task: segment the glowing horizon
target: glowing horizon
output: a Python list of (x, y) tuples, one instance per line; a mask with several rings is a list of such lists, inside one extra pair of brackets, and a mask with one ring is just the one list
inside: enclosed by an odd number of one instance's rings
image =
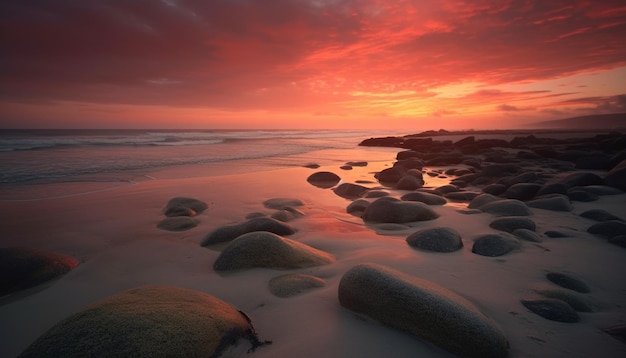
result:
[(0, 3), (0, 50), (5, 56), (0, 67), (0, 128), (342, 128), (387, 129), (436, 128), (467, 129), (519, 127), (532, 122), (593, 114), (626, 112), (626, 8), (621, 1), (502, 1), (498, 2), (453, 0), (437, 1), (322, 0), (226, 1), (173, 0), (151, 1), (42, 1)]

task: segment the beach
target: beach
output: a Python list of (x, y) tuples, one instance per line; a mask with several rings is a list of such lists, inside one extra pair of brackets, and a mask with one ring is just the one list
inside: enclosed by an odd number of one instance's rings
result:
[[(593, 209), (600, 209), (626, 220), (626, 194), (622, 191), (602, 194), (589, 201), (570, 200), (571, 210), (552, 210), (524, 205), (536, 197), (520, 201), (527, 209), (541, 241), (520, 240), (514, 249), (502, 255), (486, 256), (473, 252), (474, 241), (482, 235), (501, 233), (490, 225), (498, 217), (520, 216), (467, 208), (472, 199), (462, 200), (445, 197), (445, 205), (427, 205), (437, 218), (396, 223), (394, 229), (379, 222), (364, 221), (359, 214), (348, 213), (346, 207), (360, 198), (370, 204), (379, 199), (366, 193), (378, 190), (395, 199), (417, 191), (430, 192), (461, 177), (449, 169), (465, 169), (476, 175), (496, 157), (480, 151), (463, 155), (481, 159), (481, 170), (464, 162), (432, 162), (419, 168), (424, 183), (414, 189), (401, 189), (377, 179), (376, 174), (395, 167), (397, 152), (412, 150), (405, 147), (359, 146), (359, 133), (341, 138), (341, 145), (333, 148), (324, 144), (301, 151), (278, 152), (259, 158), (249, 157), (211, 162), (203, 159), (186, 163), (85, 173), (70, 178), (16, 184), (7, 182), (0, 190), (1, 247), (25, 247), (67, 255), (80, 262), (71, 271), (49, 282), (5, 295), (0, 302), (0, 342), (3, 357), (16, 357), (54, 325), (91, 304), (118, 293), (146, 285), (168, 285), (211, 294), (247, 314), (260, 339), (273, 341), (249, 353), (249, 357), (415, 357), (455, 357), (449, 350), (345, 307), (338, 299), (338, 289), (346, 272), (358, 265), (371, 262), (437, 284), (468, 300), (502, 332), (507, 339), (510, 357), (621, 357), (626, 355), (626, 344), (603, 330), (626, 324), (626, 282), (623, 278), (626, 249), (588, 230), (596, 221), (579, 215)], [(298, 213), (286, 222), (296, 233), (283, 236), (333, 256), (331, 263), (288, 269), (257, 267), (228, 271), (216, 271), (213, 266), (230, 242), (202, 246), (207, 235), (221, 227), (247, 222), (250, 214), (271, 216), (280, 210), (268, 207), (267, 199), (293, 199), (302, 203), (291, 207)], [(547, 319), (528, 309), (521, 301), (560, 287), (545, 277), (550, 272), (564, 273), (587, 283), (589, 292), (579, 294), (592, 308), (591, 312), (577, 312), (578, 322), (567, 323)], [(529, 162), (539, 175), (530, 181), (542, 187), (558, 174), (584, 172), (605, 178), (609, 169), (576, 169), (573, 162), (559, 161), (572, 167), (564, 172), (554, 168), (555, 161), (542, 168), (539, 164), (545, 157), (516, 157), (520, 149), (493, 146), (482, 149), (496, 149), (502, 158), (518, 158), (521, 171), (500, 175), (509, 178), (528, 172)], [(177, 197), (195, 198), (209, 207), (193, 217), (197, 226), (181, 231), (164, 230), (156, 226), (166, 218), (163, 210), (170, 199)], [(462, 248), (447, 253), (412, 248), (405, 239), (416, 231), (438, 227), (452, 228), (461, 236)], [(304, 274), (320, 278), (324, 285), (287, 297), (278, 297), (269, 289), (269, 281), (284, 274)], [(314, 185), (307, 180), (316, 172), (332, 172), (341, 179), (331, 186)], [(367, 188), (361, 195), (345, 197), (332, 190), (347, 182)], [(468, 182), (458, 190), (479, 194), (488, 183)], [(473, 133), (443, 135), (431, 138), (456, 143)], [(484, 137), (510, 141), (517, 135), (497, 133)], [(595, 136), (577, 132), (562, 137)], [(606, 185), (596, 183), (588, 185), (601, 191)], [(562, 238), (545, 234), (550, 231), (562, 233)], [(306, 138), (308, 144), (321, 138)], [(199, 149), (188, 145), (186, 152)], [(292, 143), (294, 150), (303, 143)]]

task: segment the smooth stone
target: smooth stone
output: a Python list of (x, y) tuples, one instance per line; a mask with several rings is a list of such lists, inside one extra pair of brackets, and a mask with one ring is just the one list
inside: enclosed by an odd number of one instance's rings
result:
[(562, 287), (582, 293), (587, 293), (591, 292), (589, 286), (583, 281), (570, 275), (564, 273), (554, 272), (548, 272), (545, 277), (550, 281)]
[(608, 173), (603, 180), (602, 184), (616, 188), (626, 192), (626, 160), (622, 160), (619, 164), (612, 169)]
[(603, 329), (604, 332), (625, 343), (626, 343), (626, 324), (619, 324)]
[(488, 317), (481, 312), (473, 303), (457, 294), (433, 282), (409, 275), (378, 264), (362, 264), (354, 267), (344, 274), (340, 282), (338, 292), (339, 301), (342, 306), (357, 313), (365, 315), (386, 325), (406, 332), (457, 355), (465, 357), (508, 357), (509, 344), (502, 330)]
[(382, 190), (369, 190), (364, 196), (364, 197), (369, 198), (378, 198), (382, 197), (389, 196), (389, 192)]
[(60, 277), (73, 269), (79, 265), (79, 261), (71, 256), (35, 249), (20, 247), (6, 247), (0, 249), (0, 297), (18, 291), (37, 286), (49, 281)]
[(407, 243), (412, 247), (428, 251), (441, 252), (455, 252), (463, 247), (461, 236), (457, 231), (451, 228), (443, 227), (437, 227), (418, 231), (410, 235), (406, 239)]
[(266, 231), (281, 235), (290, 235), (295, 233), (295, 230), (287, 224), (271, 218), (264, 217), (260, 217), (238, 224), (219, 227), (207, 235), (203, 240), (201, 244), (202, 246), (206, 246), (224, 242), (230, 241), (246, 233), (258, 231)]
[(345, 170), (352, 170), (353, 168), (353, 167), (348, 165), (347, 165), (340, 166), (340, 169)]
[(216, 271), (233, 271), (258, 267), (278, 269), (297, 269), (328, 264), (335, 261), (334, 256), (330, 254), (293, 240), (288, 239), (266, 231), (258, 231), (241, 235), (230, 243), (218, 257), (213, 266)]
[(503, 184), (508, 187), (521, 183), (533, 183), (536, 179), (537, 181), (537, 174), (534, 172), (525, 172), (518, 175), (511, 177), (503, 178), (499, 181)]
[(535, 242), (542, 242), (543, 240), (541, 236), (535, 232), (531, 230), (520, 228), (522, 229), (517, 229), (512, 232), (512, 234), (518, 238), (526, 241)]
[(567, 190), (576, 186), (581, 186), (598, 185), (603, 184), (602, 178), (596, 174), (588, 172), (576, 172), (572, 173), (568, 173), (557, 176), (550, 180), (544, 185), (557, 184), (563, 184)]
[(169, 217), (182, 216), (194, 216), (201, 213), (207, 209), (208, 205), (204, 202), (193, 198), (185, 197), (175, 197), (170, 199), (163, 210), (164, 214)]
[(368, 163), (367, 161), (350, 161), (346, 163), (346, 165), (354, 167), (365, 167), (369, 164)]
[(375, 177), (378, 181), (384, 184), (394, 184), (398, 182), (406, 173), (405, 169), (402, 169), (398, 167), (394, 167), (390, 168), (387, 168), (376, 174)]
[(495, 184), (490, 184), (482, 188), (482, 191), (485, 193), (495, 195), (499, 195), (503, 194), (506, 190), (507, 188), (505, 185), (501, 184), (493, 183)]
[(514, 236), (507, 233), (499, 233), (497, 234), (491, 234), (483, 235), (475, 239), (472, 249), (472, 252), (482, 256), (495, 257), (504, 255), (514, 250), (517, 250), (521, 248), (521, 242)]
[(397, 182), (396, 187), (397, 189), (402, 190), (414, 190), (422, 187), (424, 183), (424, 181), (420, 178), (418, 178), (412, 175), (405, 175)]
[(356, 184), (350, 183), (342, 183), (337, 187), (333, 189), (334, 193), (339, 196), (348, 199), (354, 199), (362, 197), (370, 188)]
[(502, 199), (504, 200), (499, 200), (488, 203), (480, 207), (482, 211), (498, 216), (528, 216), (533, 214), (525, 203), (515, 199)]
[(266, 208), (280, 210), (296, 207), (302, 206), (305, 204), (301, 200), (292, 198), (272, 198), (263, 202), (263, 204)]
[(548, 237), (553, 238), (560, 238), (571, 237), (571, 235), (567, 233), (561, 231), (555, 230), (549, 230), (543, 233)]
[(271, 215), (271, 218), (283, 222), (288, 222), (300, 217), (300, 216), (291, 211), (287, 210), (279, 210)]
[(537, 194), (537, 196), (540, 196), (552, 194), (566, 194), (568, 188), (565, 184), (561, 183), (547, 183), (549, 184), (545, 184)]
[(502, 199), (491, 194), (487, 193), (483, 194), (481, 194), (476, 197), (470, 201), (469, 205), (468, 203), (468, 208), (473, 209), (479, 209), (485, 205), (492, 202), (497, 201)]
[(447, 193), (443, 196), (447, 199), (455, 201), (464, 201), (469, 202), (478, 196), (482, 194), (478, 192), (468, 191), (455, 191), (457, 192), (453, 192)]
[(372, 227), (378, 234), (386, 232), (402, 231), (411, 229), (411, 227), (405, 225), (393, 223), (381, 223), (383, 224), (378, 224), (372, 225)]
[(309, 163), (311, 164), (307, 164), (303, 165), (303, 167), (311, 169), (316, 169), (320, 167), (320, 165), (316, 163)]
[(174, 217), (168, 217), (160, 221), (156, 226), (160, 229), (170, 231), (185, 231), (193, 228), (197, 226), (198, 222), (191, 217), (183, 216), (178, 216)]
[(346, 210), (348, 213), (356, 215), (360, 217), (368, 206), (370, 205), (370, 202), (364, 199), (358, 199), (349, 204)]
[(626, 235), (618, 235), (620, 236), (615, 236), (608, 239), (608, 242), (612, 244), (626, 248)]
[(606, 221), (595, 224), (588, 228), (587, 232), (594, 234), (604, 236), (610, 238), (622, 235), (626, 235), (626, 222), (617, 220), (609, 220), (611, 221)]
[(602, 185), (589, 185), (591, 186), (577, 187), (571, 188), (574, 189), (581, 190), (600, 196), (604, 196), (624, 194), (624, 191), (618, 189), (613, 187)]
[(325, 286), (325, 281), (322, 279), (311, 275), (301, 274), (287, 274), (272, 278), (269, 282), (269, 289), (272, 294), (278, 297), (285, 298), (301, 294), (313, 289), (323, 287)]
[(247, 214), (245, 217), (246, 220), (249, 220), (263, 217), (267, 217), (267, 214), (260, 212), (254, 212)]
[(521, 302), (527, 309), (540, 316), (549, 320), (568, 323), (578, 322), (580, 318), (574, 309), (568, 304), (562, 300), (551, 298), (530, 298), (528, 299), (522, 299)]
[(441, 196), (425, 192), (421, 192), (417, 191), (418, 192), (414, 192), (408, 193), (402, 196), (400, 200), (407, 201), (416, 201), (421, 202), (428, 205), (443, 205), (447, 203), (447, 200)]
[(567, 195), (568, 196), (570, 200), (574, 201), (585, 202), (590, 202), (599, 200), (599, 196), (595, 194), (583, 190), (577, 189), (572, 189), (568, 190)]
[(586, 297), (579, 293), (570, 290), (560, 289), (539, 289), (534, 291), (544, 297), (558, 299), (563, 301), (570, 305), (575, 311), (582, 312), (592, 312), (596, 311), (595, 307), (591, 303)]
[(580, 216), (586, 218), (596, 221), (601, 222), (616, 220), (617, 221), (624, 221), (623, 219), (614, 215), (603, 209), (591, 209), (581, 213)]
[(419, 202), (409, 202), (403, 201), (390, 197), (384, 197), (378, 199), (370, 204), (363, 213), (362, 217), (364, 221), (387, 223), (405, 223), (409, 222), (433, 220), (440, 216), (426, 204)]
[(448, 185), (444, 185), (437, 188), (434, 190), (436, 191), (443, 195), (453, 192), (456, 192), (460, 190), (460, 188), (456, 186), (451, 184), (446, 184)]
[(541, 188), (541, 184), (531, 183), (518, 183), (511, 186), (506, 190), (502, 196), (509, 199), (515, 199), (523, 201), (526, 201), (531, 199), (538, 193)]
[(19, 357), (200, 357), (217, 356), (242, 339), (248, 340), (253, 347), (261, 345), (248, 318), (234, 307), (215, 297), (198, 291), (168, 286), (145, 286), (117, 294), (93, 303), (57, 324), (32, 343)]
[(536, 230), (536, 226), (533, 220), (525, 217), (502, 217), (492, 221), (489, 226), (494, 229), (511, 233), (517, 229), (526, 229), (532, 231)]
[(525, 203), (530, 207), (536, 208), (553, 211), (559, 211), (568, 212), (573, 210), (570, 200), (567, 196), (560, 194), (554, 194), (556, 195), (542, 198), (538, 198)]
[(313, 185), (318, 187), (327, 189), (335, 186), (341, 179), (339, 176), (331, 172), (324, 171), (318, 172), (312, 174), (307, 178), (307, 182)]
[(491, 164), (483, 166), (481, 172), (482, 176), (489, 177), (500, 177), (508, 175), (514, 174), (520, 171), (522, 169), (518, 165), (510, 164)]

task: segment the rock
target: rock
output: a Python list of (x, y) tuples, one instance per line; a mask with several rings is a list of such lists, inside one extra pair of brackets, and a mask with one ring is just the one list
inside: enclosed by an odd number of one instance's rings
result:
[(519, 166), (512, 164), (493, 164), (487, 165), (482, 167), (481, 174), (487, 177), (502, 177), (508, 175), (515, 174), (521, 170)]
[(331, 172), (326, 171), (317, 172), (312, 174), (307, 178), (307, 182), (313, 185), (318, 187), (327, 189), (333, 187), (338, 184), (341, 179), (339, 176)]
[(591, 186), (577, 187), (573, 187), (572, 189), (582, 190), (599, 196), (614, 195), (624, 194), (624, 192), (616, 188), (608, 186), (602, 185), (589, 185)]
[(397, 167), (393, 167), (391, 168), (387, 168), (376, 174), (375, 177), (378, 181), (384, 184), (389, 184), (393, 185), (397, 183), (405, 174), (405, 170)]
[(582, 293), (589, 293), (590, 289), (588, 285), (583, 281), (570, 275), (562, 273), (556, 272), (548, 272), (545, 277), (550, 281), (562, 287)]
[(163, 210), (164, 214), (169, 217), (182, 216), (194, 216), (201, 213), (207, 209), (208, 205), (204, 202), (193, 198), (183, 197), (175, 197), (170, 199)]
[(423, 160), (422, 160), (418, 158), (413, 157), (402, 160), (398, 160), (393, 166), (401, 170), (402, 172), (402, 169), (419, 169), (421, 170), (425, 164)]
[(263, 217), (267, 217), (267, 214), (260, 212), (254, 212), (247, 214), (245, 217), (247, 220), (259, 218)]
[(567, 233), (561, 231), (555, 230), (549, 230), (544, 233), (544, 234), (549, 237), (552, 238), (560, 238), (571, 237), (571, 235)]
[(49, 281), (60, 277), (75, 268), (80, 262), (76, 259), (66, 255), (35, 249), (19, 247), (6, 247), (0, 249), (0, 297), (10, 294), (17, 291), (37, 286)]
[(495, 195), (499, 195), (503, 194), (506, 190), (507, 188), (505, 185), (501, 184), (490, 184), (482, 188), (482, 190), (485, 193)]
[(525, 203), (518, 200), (512, 199), (504, 199), (491, 202), (480, 207), (482, 211), (492, 214), (496, 216), (528, 216), (533, 214)]
[(503, 195), (503, 197), (510, 199), (515, 199), (519, 200), (524, 201), (532, 199), (541, 188), (541, 184), (531, 183), (519, 183), (511, 186), (507, 189)]
[(295, 219), (299, 217), (300, 216), (291, 211), (287, 210), (279, 210), (271, 215), (271, 218), (282, 222), (288, 222)]
[(364, 221), (374, 222), (395, 223), (401, 223), (432, 220), (438, 218), (438, 214), (425, 204), (420, 202), (406, 202), (390, 197), (384, 197), (376, 200), (369, 205), (364, 212), (362, 217)]
[(447, 185), (441, 186), (435, 189), (439, 193), (444, 195), (452, 192), (456, 192), (460, 190), (457, 186), (450, 184)]
[(492, 320), (479, 311), (470, 301), (447, 289), (427, 280), (405, 274), (387, 267), (375, 264), (360, 264), (344, 274), (339, 285), (338, 294), (340, 305), (359, 314), (363, 314), (386, 325), (406, 332), (455, 354), (466, 357), (507, 357), (509, 345), (505, 336)]
[(554, 321), (570, 323), (578, 322), (580, 319), (577, 313), (572, 307), (562, 300), (550, 298), (531, 298), (529, 299), (522, 299), (521, 303), (531, 311), (544, 318)]
[(626, 235), (626, 222), (615, 220), (608, 221), (597, 223), (588, 228), (587, 232), (594, 234), (604, 236), (610, 238), (622, 235)]
[(301, 200), (292, 198), (274, 198), (266, 200), (262, 203), (266, 208), (280, 210), (296, 207), (302, 206), (305, 204)]
[(626, 248), (626, 235), (619, 235), (609, 238), (608, 241), (609, 243)]
[(595, 194), (588, 192), (584, 190), (575, 189), (572, 189), (568, 190), (567, 195), (568, 196), (570, 200), (575, 201), (584, 202), (588, 202), (597, 201), (599, 198), (599, 196)]
[(568, 197), (564, 195), (560, 194), (555, 194), (551, 196), (539, 198), (526, 202), (526, 204), (530, 207), (553, 211), (561, 211), (565, 212), (572, 211), (573, 208)]
[(149, 357), (153, 356), (166, 357), (200, 357), (217, 356), (242, 339), (248, 340), (254, 347), (260, 345), (249, 319), (237, 309), (213, 296), (200, 292), (181, 288), (165, 286), (145, 286), (117, 294), (96, 302), (60, 322), (45, 333), (26, 349), (19, 357)]
[(501, 217), (491, 222), (489, 226), (494, 229), (511, 233), (517, 229), (526, 229), (532, 231), (536, 230), (536, 226), (533, 220), (525, 217)]
[(354, 167), (365, 167), (369, 164), (368, 163), (367, 161), (349, 161), (351, 162), (347, 162), (346, 165)]
[(513, 235), (520, 239), (532, 242), (542, 242), (543, 240), (540, 235), (533, 231), (528, 229), (520, 228), (522, 229), (517, 229), (512, 232)]
[(269, 288), (271, 293), (276, 296), (283, 298), (290, 297), (301, 294), (313, 289), (323, 287), (325, 286), (325, 281), (322, 279), (311, 275), (301, 274), (287, 274), (272, 278), (269, 282)]
[(468, 206), (468, 208), (473, 209), (479, 209), (485, 205), (492, 202), (497, 201), (502, 199), (495, 196), (491, 194), (481, 194), (472, 199)]
[(288, 239), (266, 231), (258, 231), (245, 234), (232, 241), (218, 257), (213, 266), (216, 271), (232, 271), (258, 267), (278, 269), (293, 269), (324, 265), (335, 261), (334, 256), (330, 254), (293, 240)]
[(352, 170), (353, 168), (353, 167), (348, 165), (347, 165), (340, 166), (340, 169), (345, 170)]
[(472, 191), (457, 191), (455, 192), (451, 192), (444, 195), (447, 199), (455, 201), (462, 201), (469, 202), (478, 196), (482, 194), (481, 193)]
[(546, 183), (545, 185), (556, 184), (560, 184), (564, 185), (566, 189), (569, 189), (576, 186), (580, 186), (597, 185), (602, 184), (602, 178), (597, 175), (593, 173), (587, 172), (576, 172), (572, 173), (569, 173), (557, 176)]
[(460, 234), (455, 229), (444, 227), (436, 227), (438, 228), (433, 228), (421, 230), (410, 235), (406, 239), (407, 243), (411, 246), (422, 250), (440, 252), (453, 252), (461, 249), (463, 245)]
[(342, 183), (337, 187), (333, 190), (335, 194), (341, 197), (348, 199), (354, 199), (362, 197), (370, 188), (356, 184), (348, 183)]
[(368, 206), (370, 205), (370, 202), (366, 200), (362, 199), (357, 199), (359, 200), (354, 201), (350, 204), (348, 206), (346, 210), (349, 213), (360, 217)]
[(619, 164), (609, 171), (609, 172), (605, 177), (602, 182), (602, 184), (613, 187), (617, 188), (623, 191), (626, 191), (626, 160), (622, 160)]
[(598, 155), (587, 155), (577, 158), (575, 162), (575, 169), (600, 170), (608, 170), (610, 167), (610, 162), (611, 158), (606, 155), (596, 154)]
[(558, 299), (565, 302), (572, 307), (575, 311), (582, 312), (592, 312), (596, 311), (596, 310), (588, 299), (582, 295), (576, 292), (570, 290), (558, 289), (540, 289), (534, 291), (544, 297)]
[(369, 190), (365, 195), (366, 198), (377, 198), (384, 197), (389, 195), (389, 192), (382, 190)]
[(265, 231), (274, 233), (278, 235), (291, 235), (296, 231), (289, 225), (274, 219), (265, 217), (260, 218), (252, 219), (243, 223), (239, 224), (220, 227), (209, 234), (204, 238), (201, 244), (202, 246), (206, 246), (224, 242), (230, 241), (246, 233), (257, 231)]
[(428, 205), (443, 205), (447, 203), (447, 200), (441, 196), (425, 192), (421, 192), (417, 191), (418, 192), (414, 192), (408, 193), (402, 196), (400, 200), (407, 201), (416, 201), (424, 203)]
[(414, 190), (422, 187), (424, 183), (424, 181), (420, 178), (418, 178), (412, 175), (405, 175), (397, 182), (396, 187), (397, 189), (402, 190)]
[(483, 235), (475, 239), (472, 249), (473, 253), (483, 256), (495, 257), (504, 255), (510, 252), (521, 248), (521, 242), (514, 236), (507, 233), (500, 233), (496, 234), (491, 234)]
[(307, 164), (303, 165), (303, 167), (311, 169), (316, 169), (320, 167), (320, 165), (316, 163), (309, 163), (311, 164)]
[(525, 183), (532, 183), (537, 180), (537, 174), (534, 172), (524, 172), (520, 174), (512, 177), (507, 177), (503, 178), (500, 180), (501, 184), (502, 184), (508, 187), (512, 186), (516, 184)]
[(603, 329), (603, 331), (623, 342), (626, 343), (626, 324), (617, 324), (619, 325), (612, 326), (605, 329)]
[(537, 196), (542, 196), (552, 194), (566, 194), (568, 189), (568, 188), (565, 184), (561, 183), (550, 183), (548, 184), (544, 184), (537, 194)]
[(581, 217), (587, 218), (595, 221), (602, 222), (615, 220), (618, 221), (625, 221), (619, 217), (616, 216), (603, 209), (590, 209), (580, 214)]
[(160, 221), (156, 226), (160, 229), (170, 231), (183, 231), (191, 229), (197, 226), (198, 222), (191, 217), (183, 216), (179, 216), (175, 217), (168, 217)]

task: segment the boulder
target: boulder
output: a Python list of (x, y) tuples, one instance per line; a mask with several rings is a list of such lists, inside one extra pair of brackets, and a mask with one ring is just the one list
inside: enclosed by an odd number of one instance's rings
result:
[(509, 344), (503, 333), (491, 319), (483, 314), (473, 303), (453, 292), (432, 282), (416, 277), (408, 275), (387, 267), (375, 264), (361, 264), (346, 272), (340, 282), (338, 291), (339, 301), (342, 306), (357, 313), (365, 315), (386, 325), (406, 332), (457, 355), (465, 357), (508, 357)]
[(591, 185), (589, 186), (578, 187), (574, 187), (571, 189), (581, 190), (600, 196), (625, 194), (623, 193), (625, 192), (616, 188), (604, 185)]
[(617, 220), (606, 221), (597, 223), (588, 228), (587, 232), (594, 234), (610, 238), (622, 235), (626, 235), (626, 222)]
[(571, 275), (563, 273), (557, 272), (548, 272), (545, 277), (550, 281), (562, 287), (582, 293), (588, 293), (591, 291), (588, 285), (582, 280)]
[(169, 217), (182, 216), (194, 216), (206, 210), (209, 206), (204, 202), (193, 198), (185, 197), (175, 197), (170, 199), (163, 210), (164, 214)]
[(511, 186), (506, 190), (502, 196), (509, 199), (515, 199), (525, 201), (532, 199), (537, 193), (541, 188), (541, 184), (531, 183), (518, 183)]
[(567, 196), (560, 194), (554, 194), (549, 196), (538, 198), (525, 203), (530, 207), (553, 211), (561, 211), (565, 212), (572, 211), (573, 208), (571, 204), (570, 200)]
[(482, 176), (491, 177), (502, 177), (508, 175), (515, 174), (522, 169), (517, 165), (511, 164), (492, 164), (490, 165), (483, 165), (481, 172)]
[(568, 304), (562, 300), (551, 298), (530, 298), (528, 299), (522, 299), (521, 302), (526, 308), (544, 318), (554, 321), (570, 323), (578, 322), (580, 319), (575, 310)]
[(434, 190), (443, 195), (453, 192), (456, 192), (460, 190), (459, 187), (456, 186), (451, 184), (447, 184), (439, 187)]
[(365, 195), (366, 198), (378, 198), (382, 197), (390, 195), (389, 194), (389, 192), (382, 190), (369, 190)]
[(447, 203), (447, 200), (441, 196), (425, 192), (416, 191), (416, 192), (407, 193), (401, 197), (401, 200), (406, 201), (416, 201), (421, 202), (428, 205), (443, 205)]
[(605, 185), (620, 189), (621, 190), (626, 192), (626, 160), (622, 160), (621, 162), (612, 169), (609, 172), (605, 177), (602, 182)]
[(206, 246), (224, 242), (230, 241), (246, 233), (258, 231), (265, 231), (274, 233), (280, 235), (290, 235), (296, 232), (295, 230), (287, 224), (271, 218), (263, 217), (259, 217), (239, 224), (220, 227), (216, 229), (204, 238), (201, 244), (202, 246)]
[(384, 184), (395, 184), (406, 174), (405, 170), (398, 167), (394, 167), (390, 168), (387, 168), (376, 174), (375, 177), (380, 182)]
[(269, 282), (269, 288), (271, 293), (276, 296), (283, 298), (290, 297), (301, 294), (313, 289), (323, 287), (325, 286), (325, 281), (322, 279), (315, 276), (304, 274), (287, 274), (272, 278)]
[(334, 256), (330, 254), (293, 240), (288, 239), (266, 231), (258, 231), (245, 234), (232, 241), (219, 256), (212, 267), (217, 271), (234, 271), (258, 267), (278, 269), (297, 269), (328, 264), (335, 261)]
[(46, 332), (26, 349), (20, 357), (192, 357), (218, 356), (243, 339), (248, 340), (253, 348), (261, 345), (247, 316), (227, 303), (215, 297), (198, 291), (168, 286), (145, 286), (114, 295), (94, 303), (62, 321)]
[(369, 164), (368, 163), (367, 161), (350, 161), (345, 164), (352, 167), (365, 167)]
[(341, 197), (348, 199), (354, 199), (362, 197), (370, 188), (356, 184), (350, 183), (342, 183), (337, 187), (333, 190), (335, 194)]
[(587, 218), (595, 221), (602, 222), (615, 220), (616, 221), (624, 221), (623, 219), (614, 215), (603, 209), (590, 209), (580, 214), (581, 217)]
[(432, 220), (440, 216), (426, 204), (419, 202), (409, 202), (403, 201), (390, 197), (384, 197), (378, 199), (370, 204), (363, 213), (362, 217), (364, 221), (388, 223), (401, 223)]
[(301, 200), (292, 198), (273, 198), (264, 201), (263, 204), (266, 208), (280, 210), (296, 207), (302, 206), (305, 204)]
[(602, 184), (603, 179), (596, 174), (588, 172), (575, 172), (573, 173), (568, 173), (557, 176), (547, 182), (544, 186), (555, 184), (560, 184), (564, 185), (566, 189), (569, 189), (576, 186), (580, 186), (597, 185)]
[(75, 268), (79, 263), (78, 259), (65, 255), (36, 249), (20, 247), (6, 247), (0, 249), (0, 297), (21, 290), (37, 286), (49, 281), (60, 277)]
[(402, 190), (413, 190), (421, 188), (423, 186), (424, 182), (422, 179), (412, 175), (405, 175), (397, 182), (396, 187), (397, 189)]
[(350, 204), (348, 206), (346, 210), (349, 213), (360, 217), (368, 206), (370, 205), (370, 202), (364, 199), (359, 199), (355, 201), (354, 201)]
[(441, 252), (453, 252), (461, 249), (463, 245), (460, 234), (455, 229), (444, 227), (438, 227), (434, 228), (426, 229), (415, 232), (406, 238), (407, 243), (412, 247), (428, 251)]
[(516, 237), (523, 240), (533, 242), (542, 242), (543, 240), (541, 236), (537, 233), (533, 231), (528, 229), (521, 228), (513, 231), (512, 234)]
[(492, 202), (497, 201), (502, 199), (491, 194), (485, 193), (487, 194), (482, 194), (477, 196), (473, 199), (471, 201), (468, 206), (468, 208), (473, 209), (479, 209), (485, 205)]
[(479, 208), (483, 211), (492, 214), (496, 216), (528, 216), (533, 214), (525, 203), (518, 200), (512, 199), (504, 199), (502, 200), (493, 201), (482, 206)]
[(504, 255), (510, 252), (521, 248), (521, 242), (514, 236), (507, 233), (500, 233), (496, 234), (489, 234), (480, 236), (475, 239), (472, 249), (472, 252), (482, 256), (495, 257)]
[(157, 228), (164, 230), (171, 231), (185, 231), (193, 228), (197, 226), (198, 222), (192, 218), (187, 216), (177, 216), (175, 217), (168, 217), (162, 220), (157, 224)]
[(334, 173), (326, 171), (317, 172), (312, 174), (307, 178), (307, 182), (313, 185), (318, 187), (327, 189), (333, 187), (338, 184), (341, 179), (339, 176)]
[(606, 170), (610, 169), (611, 157), (601, 154), (594, 154), (592, 155), (586, 155), (580, 157), (575, 160), (575, 169), (600, 170)]
[(535, 231), (536, 227), (534, 221), (528, 218), (524, 217), (501, 217), (491, 222), (489, 226), (494, 229), (511, 233), (517, 229), (525, 229)]
[(495, 195), (499, 195), (503, 194), (506, 190), (508, 188), (504, 185), (502, 184), (493, 183), (495, 184), (490, 184), (482, 188), (482, 192), (489, 194)]

